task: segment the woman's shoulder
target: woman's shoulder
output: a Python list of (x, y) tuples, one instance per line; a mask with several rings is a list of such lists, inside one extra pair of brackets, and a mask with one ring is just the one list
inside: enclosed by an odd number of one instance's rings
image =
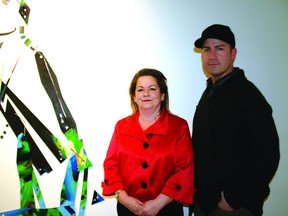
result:
[(119, 125), (127, 124), (128, 123), (132, 123), (134, 121), (135, 115), (131, 114), (132, 115), (129, 115), (118, 120), (116, 124)]
[(173, 121), (175, 121), (181, 123), (181, 122), (186, 124), (187, 122), (184, 118), (176, 114), (170, 113), (167, 112), (168, 118), (172, 120)]

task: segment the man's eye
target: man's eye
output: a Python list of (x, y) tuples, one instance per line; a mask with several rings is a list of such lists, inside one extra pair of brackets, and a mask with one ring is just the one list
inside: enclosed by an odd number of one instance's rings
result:
[(217, 47), (216, 50), (218, 51), (222, 51), (224, 49), (221, 47)]
[(205, 49), (202, 49), (203, 54), (204, 53), (207, 53), (211, 50), (207, 48), (203, 48)]

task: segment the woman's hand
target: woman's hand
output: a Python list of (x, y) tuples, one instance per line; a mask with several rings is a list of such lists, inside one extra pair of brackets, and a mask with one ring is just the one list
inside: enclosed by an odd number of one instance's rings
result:
[(140, 211), (138, 215), (141, 216), (156, 216), (161, 209), (173, 200), (167, 196), (163, 194), (159, 194), (154, 200), (150, 200), (144, 203), (142, 207), (142, 211)]
[(142, 202), (135, 198), (130, 196), (123, 190), (118, 195), (118, 201), (132, 212), (137, 215), (141, 215), (138, 213), (142, 212), (143, 204)]
[(146, 202), (145, 202), (143, 206), (142, 211), (140, 211), (138, 215), (141, 216), (153, 216), (157, 215), (157, 214), (160, 210), (161, 208), (157, 203), (155, 200), (150, 200)]

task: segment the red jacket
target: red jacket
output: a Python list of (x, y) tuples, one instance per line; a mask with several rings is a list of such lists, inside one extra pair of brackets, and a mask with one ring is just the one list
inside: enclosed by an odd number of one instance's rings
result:
[(183, 119), (164, 110), (159, 118), (154, 124), (144, 131), (142, 129), (138, 121), (139, 113), (125, 118), (117, 122), (104, 163), (104, 180), (102, 184), (104, 197), (112, 195), (119, 189), (124, 189), (128, 195), (136, 198), (143, 202), (156, 198), (161, 193), (179, 202), (191, 204), (194, 191), (194, 158), (191, 137), (187, 122)]

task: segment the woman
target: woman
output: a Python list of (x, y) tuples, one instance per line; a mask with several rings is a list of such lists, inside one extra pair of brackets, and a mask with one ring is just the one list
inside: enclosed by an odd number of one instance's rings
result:
[(183, 215), (183, 204), (191, 204), (194, 191), (194, 162), (191, 138), (187, 122), (183, 119), (170, 113), (169, 106), (169, 99), (167, 83), (165, 76), (158, 70), (144, 68), (137, 73), (132, 80), (129, 91), (132, 110), (133, 114), (117, 122), (104, 163), (104, 171), (105, 179), (102, 184), (104, 196), (110, 196), (115, 194), (118, 200), (117, 207), (118, 216), (131, 216), (135, 215), (146, 216), (179, 216)]

